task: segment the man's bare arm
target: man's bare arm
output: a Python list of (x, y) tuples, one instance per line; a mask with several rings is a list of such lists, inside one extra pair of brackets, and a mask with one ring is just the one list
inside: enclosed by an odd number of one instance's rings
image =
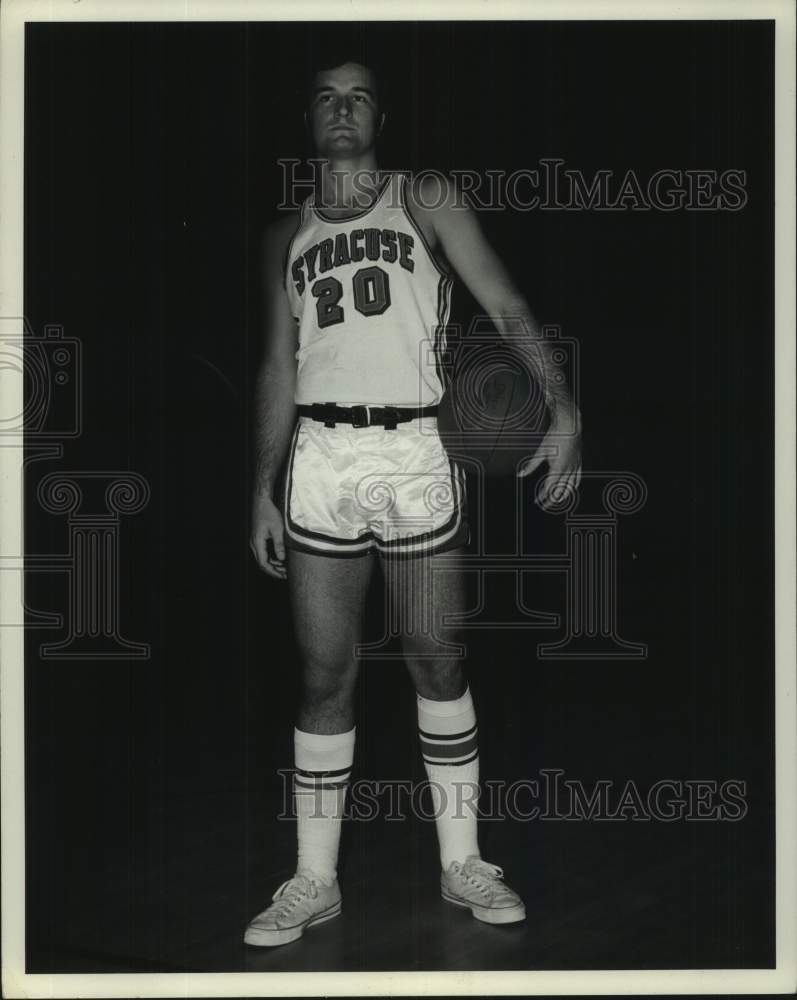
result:
[(261, 277), (263, 297), (263, 351), (254, 386), (253, 415), (253, 437), (254, 461), (253, 490), (255, 494), (271, 496), (279, 469), (285, 457), (296, 418), (295, 402), (297, 333), (297, 323), (292, 315), (283, 281), (282, 269), (285, 250), (292, 230), (282, 220), (265, 231), (261, 250)]
[[(580, 429), (580, 415), (567, 385), (565, 374), (553, 358), (555, 346), (541, 336), (541, 331), (524, 296), (517, 287), (502, 261), (485, 236), (476, 213), (459, 199), (455, 201), (453, 189), (441, 208), (429, 208), (425, 213), (434, 230), (435, 236), (447, 259), (502, 335), (517, 335), (524, 328), (529, 335), (531, 353), (538, 367), (542, 366), (543, 390), (550, 412), (552, 425), (562, 433), (577, 433)], [(439, 189), (435, 186), (423, 199), (431, 205), (435, 197), (439, 198)], [(514, 347), (523, 347), (520, 338), (511, 340)]]
[(476, 213), (459, 199), (451, 186), (441, 207), (425, 207), (439, 204), (440, 189), (431, 177), (414, 188), (411, 197), (413, 213), (420, 216), (419, 221), (489, 317), (502, 336), (518, 335), (518, 326), (527, 331), (529, 341), (512, 337), (511, 346), (526, 353), (532, 365), (541, 371), (542, 388), (550, 414), (551, 422), (545, 446), (519, 472), (525, 476), (548, 459), (551, 477), (542, 499), (544, 506), (554, 503), (559, 490), (576, 489), (581, 479), (581, 415), (568, 387), (565, 374), (553, 358), (555, 346), (544, 338), (527, 302), (483, 232)]
[[(263, 351), (254, 386), (253, 411), (253, 469), (250, 546), (261, 568), (270, 575), (279, 579), (286, 578), (283, 516), (274, 502), (273, 496), (277, 475), (286, 455), (296, 420), (295, 392), (296, 376), (297, 323), (291, 313), (283, 276), (284, 256), (296, 223), (287, 218), (276, 223), (266, 231), (262, 242), (261, 261), (261, 281), (263, 293)], [(273, 555), (268, 548), (269, 540), (273, 546)]]

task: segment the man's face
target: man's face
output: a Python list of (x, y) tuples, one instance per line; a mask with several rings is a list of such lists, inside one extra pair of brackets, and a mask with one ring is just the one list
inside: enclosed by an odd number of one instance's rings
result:
[(378, 111), (378, 98), (374, 76), (366, 67), (353, 63), (347, 63), (338, 67), (318, 73), (314, 82), (307, 119), (316, 151), (319, 155), (335, 158), (357, 156), (372, 148), (384, 116)]

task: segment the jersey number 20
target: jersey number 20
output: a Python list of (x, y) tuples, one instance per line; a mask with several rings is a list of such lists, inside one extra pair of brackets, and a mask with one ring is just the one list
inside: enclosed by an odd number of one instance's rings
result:
[[(388, 273), (376, 265), (356, 270), (352, 281), (354, 304), (358, 312), (365, 316), (381, 315), (391, 305)], [(329, 276), (315, 282), (312, 287), (312, 294), (317, 300), (317, 315), (319, 327), (323, 329), (344, 321), (344, 308), (339, 304), (343, 294), (343, 286), (335, 277)]]

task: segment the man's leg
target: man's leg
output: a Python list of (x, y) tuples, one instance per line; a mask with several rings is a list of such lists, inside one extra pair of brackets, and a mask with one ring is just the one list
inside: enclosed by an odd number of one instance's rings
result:
[(443, 899), (470, 910), (477, 919), (490, 923), (510, 923), (525, 919), (525, 907), (519, 896), (502, 882), (503, 870), (481, 859), (477, 836), (477, 814), (479, 767), (476, 716), (461, 660), (444, 642), (464, 644), (460, 628), (445, 623), (447, 617), (465, 611), (465, 576), (454, 567), (458, 551), (403, 560), (382, 559), (392, 617), (400, 631), (405, 659), (416, 688), (420, 744), (433, 798), (442, 869), (441, 888)]
[(329, 882), (335, 880), (342, 815), (354, 752), (354, 697), (358, 668), (353, 649), (360, 638), (365, 597), (373, 568), (372, 556), (343, 559), (288, 550), (288, 581), (302, 676), (302, 693), (294, 739), (298, 853), (297, 872), (314, 874)]
[(456, 557), (457, 552), (406, 559), (383, 558), (382, 563), (392, 619), (400, 632), (405, 661), (417, 692), (418, 724), (423, 758), (433, 797), (442, 868), (447, 869), (452, 862), (479, 855), (476, 820), (479, 774), (476, 717), (461, 658), (445, 646), (444, 642), (462, 642), (461, 630), (444, 623), (446, 616), (465, 611), (465, 588), (463, 574), (453, 568), (442, 571), (445, 561)]
[(337, 864), (341, 823), (354, 752), (354, 694), (358, 672), (353, 648), (359, 640), (365, 597), (374, 562), (370, 555), (349, 559), (315, 555), (289, 549), (287, 555), (288, 581), (298, 647), (302, 682), (302, 696), (294, 737), (295, 769), (294, 786), (298, 845), (296, 874), (275, 892), (272, 905), (251, 922), (243, 939), (249, 944), (263, 946), (281, 945), (300, 937), (306, 928), (337, 916), (341, 911), (341, 896), (337, 881)]

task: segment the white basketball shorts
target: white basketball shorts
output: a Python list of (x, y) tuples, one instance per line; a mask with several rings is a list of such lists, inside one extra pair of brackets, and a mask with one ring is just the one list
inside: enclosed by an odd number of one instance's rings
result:
[(300, 415), (293, 435), (282, 496), (286, 547), (334, 557), (361, 556), (375, 550), (387, 557), (411, 557), (445, 551), (467, 543), (469, 536), (466, 514), (465, 476), (463, 470), (450, 460), (436, 431), (435, 417), (421, 417), (388, 430), (380, 426), (355, 427), (339, 423), (332, 427)]

